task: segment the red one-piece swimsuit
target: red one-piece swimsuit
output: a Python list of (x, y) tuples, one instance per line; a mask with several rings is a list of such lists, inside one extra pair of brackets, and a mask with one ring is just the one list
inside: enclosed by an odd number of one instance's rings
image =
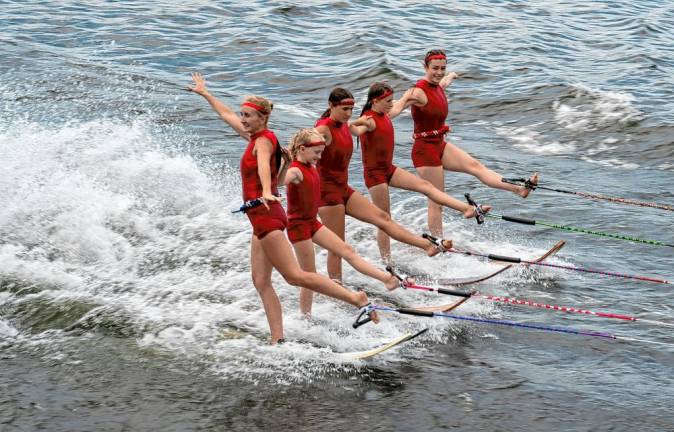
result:
[[(278, 171), (276, 161), (276, 150), (279, 143), (273, 132), (266, 129), (252, 135), (249, 143), (240, 161), (240, 169), (244, 202), (261, 197), (263, 191), (261, 181), (258, 174), (257, 156), (252, 153), (258, 137), (265, 137), (272, 142), (272, 156), (270, 160), (271, 188), (274, 195), (278, 195)], [(253, 234), (261, 239), (274, 230), (284, 230), (287, 225), (287, 218), (283, 208), (279, 202), (268, 202), (269, 209), (262, 205), (247, 210), (246, 213), (253, 227)]]
[(299, 184), (288, 183), (287, 188), (288, 216), (288, 236), (291, 242), (294, 243), (312, 238), (315, 233), (323, 226), (317, 219), (318, 207), (321, 199), (320, 180), (317, 169), (313, 165), (304, 163), (294, 160), (289, 168), (296, 167), (302, 172), (303, 179)]
[(397, 167), (393, 165), (394, 139), (394, 132), (392, 123), (388, 115), (377, 112), (369, 109), (364, 115), (372, 118), (375, 123), (376, 127), (373, 131), (364, 133), (360, 138), (361, 140), (362, 157), (364, 168), (364, 178), (366, 186), (369, 188), (382, 183), (389, 183), (391, 178)]
[[(414, 131), (415, 135), (427, 132), (442, 130), (445, 126), (445, 121), (448, 114), (448, 104), (445, 89), (438, 85), (434, 85), (427, 81), (422, 79), (417, 82), (415, 87), (422, 89), (426, 95), (427, 99), (427, 104), (421, 107), (412, 106), (411, 111), (414, 124)], [(417, 137), (414, 142), (412, 150), (412, 160), (415, 167), (436, 166), (442, 166), (442, 156), (446, 143), (444, 139), (444, 133), (425, 137)]]
[(316, 122), (316, 126), (326, 125), (330, 131), (332, 139), (330, 145), (327, 145), (323, 152), (318, 166), (318, 170), (320, 178), (321, 199), (320, 206), (332, 206), (341, 204), (345, 206), (354, 191), (348, 184), (348, 170), (349, 164), (353, 151), (353, 141), (347, 124), (337, 122), (328, 117), (320, 119)]

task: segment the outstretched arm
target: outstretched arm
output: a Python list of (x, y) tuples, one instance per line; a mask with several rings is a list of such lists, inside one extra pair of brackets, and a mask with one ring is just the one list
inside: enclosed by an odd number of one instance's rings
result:
[(397, 117), (400, 113), (410, 106), (415, 105), (423, 105), (427, 102), (422, 99), (419, 93), (423, 95), (422, 91), (414, 87), (412, 87), (405, 92), (401, 98), (394, 102), (392, 109), (388, 113), (390, 119)]
[(439, 85), (444, 89), (445, 89), (451, 85), (454, 79), (458, 78), (460, 76), (455, 72), (450, 72), (440, 81)]
[(200, 73), (192, 73), (192, 79), (195, 83), (194, 87), (188, 86), (188, 90), (203, 96), (220, 117), (236, 132), (244, 139), (249, 140), (250, 136), (245, 130), (237, 114), (233, 110), (209, 93), (206, 87), (206, 81)]

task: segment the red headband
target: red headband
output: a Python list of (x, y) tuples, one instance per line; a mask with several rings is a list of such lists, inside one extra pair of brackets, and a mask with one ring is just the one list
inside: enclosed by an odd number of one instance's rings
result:
[(322, 140), (320, 141), (312, 141), (306, 144), (299, 144), (305, 147), (313, 147), (322, 145), (326, 145), (326, 142)]
[(428, 56), (427, 56), (425, 60), (425, 63), (428, 64), (431, 60), (436, 59), (446, 60), (446, 55), (444, 54), (436, 54)]
[(341, 105), (348, 106), (353, 106), (355, 103), (354, 99), (348, 98), (344, 99), (343, 99), (336, 103), (333, 103), (333, 106), (343, 106)]
[(393, 90), (389, 89), (387, 89), (383, 94), (372, 99), (375, 101), (375, 102), (388, 97), (389, 96), (393, 95)]
[(243, 103), (242, 106), (247, 106), (253, 108), (257, 111), (263, 114), (269, 114), (269, 112), (263, 107), (252, 102), (247, 101)]

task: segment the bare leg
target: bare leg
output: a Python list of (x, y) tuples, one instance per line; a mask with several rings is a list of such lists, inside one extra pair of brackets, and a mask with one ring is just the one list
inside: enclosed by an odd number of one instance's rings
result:
[[(369, 192), (372, 200), (372, 203), (385, 212), (390, 216), (390, 197), (387, 183), (382, 183), (369, 188)], [(382, 229), (378, 229), (377, 234), (377, 241), (381, 257), (386, 264), (390, 264), (391, 255), (390, 240), (389, 236)]]
[[(442, 207), (429, 198), (428, 201), (428, 223), (429, 229), (434, 236), (438, 237), (442, 237), (443, 233)], [(442, 167), (438, 166), (436, 167), (419, 167), (417, 170), (421, 178), (431, 183), (435, 188), (444, 193), (445, 189), (444, 180), (444, 173)]]
[(472, 213), (471, 206), (456, 199), (437, 189), (432, 183), (417, 176), (401, 168), (397, 168), (394, 173), (391, 179), (390, 186), (393, 187), (419, 192), (425, 195), (435, 203), (447, 207), (454, 209), (462, 213), (466, 216), (466, 213)]
[[(486, 167), (480, 162), (458, 147), (448, 142), (443, 152), (442, 159), (442, 164), (444, 169), (451, 171), (466, 173), (475, 176), (483, 183), (491, 187), (510, 191), (526, 198), (531, 191), (524, 187), (502, 182), (502, 176)], [(531, 177), (532, 182), (537, 183), (538, 177), (536, 173)]]
[[(286, 281), (290, 284), (296, 286), (304, 286), (311, 290), (348, 303), (357, 307), (361, 307), (369, 302), (367, 296), (364, 292), (352, 292), (331, 280), (319, 274), (303, 271), (299, 266), (293, 254), (292, 249), (286, 237), (282, 232), (277, 230), (266, 235), (260, 242), (269, 261), (276, 270), (279, 271)], [(373, 321), (378, 321), (378, 319), (373, 318)]]
[[(345, 238), (345, 205), (337, 205), (335, 206), (324, 206), (319, 208), (319, 213), (322, 223), (334, 233), (343, 241)], [(329, 277), (335, 280), (342, 281), (342, 265), (341, 258), (337, 255), (329, 251), (328, 254), (327, 265), (327, 269)]]
[[(315, 252), (311, 239), (307, 239), (293, 244), (293, 246), (297, 260), (301, 269), (308, 272), (316, 273), (315, 260)], [(310, 317), (311, 315), (312, 304), (313, 298), (313, 291), (307, 288), (301, 287), (299, 296), (300, 310), (303, 316)]]
[(334, 253), (342, 258), (346, 259), (352, 267), (361, 273), (379, 280), (384, 283), (386, 288), (390, 290), (397, 288), (399, 284), (394, 276), (387, 272), (381, 271), (357, 254), (353, 248), (344, 242), (334, 233), (325, 227), (321, 227), (312, 238), (313, 242), (327, 250)]
[[(428, 256), (433, 256), (440, 251), (429, 241), (420, 236), (416, 236), (392, 220), (388, 214), (374, 205), (358, 192), (354, 192), (346, 205), (346, 213), (351, 216), (364, 222), (374, 225), (383, 230), (390, 236), (399, 241), (425, 250)], [(446, 248), (451, 247), (451, 241), (446, 241)]]
[(282, 307), (279, 299), (271, 283), (272, 264), (268, 259), (262, 247), (261, 241), (254, 235), (251, 242), (251, 270), (253, 283), (262, 301), (271, 334), (271, 343), (274, 344), (283, 338)]

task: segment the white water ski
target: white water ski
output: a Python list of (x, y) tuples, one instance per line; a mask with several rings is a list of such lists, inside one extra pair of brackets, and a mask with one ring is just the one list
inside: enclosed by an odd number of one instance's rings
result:
[(349, 352), (341, 353), (340, 356), (345, 360), (359, 360), (368, 359), (391, 349), (401, 344), (411, 340), (424, 333), (429, 329), (426, 328), (416, 333), (408, 333), (392, 340), (389, 342), (379, 347), (370, 350), (355, 352)]

